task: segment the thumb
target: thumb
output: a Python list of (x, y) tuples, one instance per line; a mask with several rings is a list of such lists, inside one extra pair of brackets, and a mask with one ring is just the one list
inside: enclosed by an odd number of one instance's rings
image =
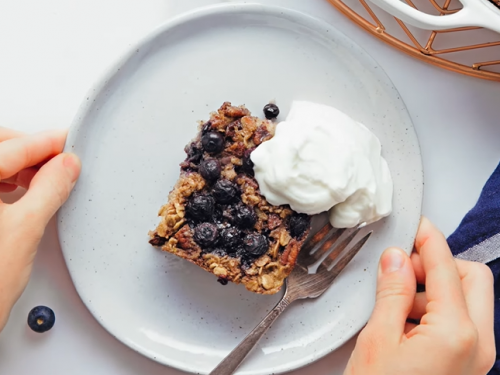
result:
[(405, 252), (397, 248), (390, 248), (385, 250), (380, 259), (378, 275), (376, 299), (375, 307), (367, 326), (368, 330), (380, 337), (385, 337), (394, 342), (399, 342), (404, 333), (405, 325), (408, 315), (412, 308), (416, 292), (416, 280), (411, 260)]
[(73, 154), (60, 154), (44, 164), (32, 179), (28, 190), (22, 199), (15, 203), (21, 211), (25, 213), (27, 221), (33, 218), (34, 222), (33, 226), (39, 227), (43, 230), (51, 218), (67, 199), (76, 182), (81, 170), (81, 163), (77, 156)]

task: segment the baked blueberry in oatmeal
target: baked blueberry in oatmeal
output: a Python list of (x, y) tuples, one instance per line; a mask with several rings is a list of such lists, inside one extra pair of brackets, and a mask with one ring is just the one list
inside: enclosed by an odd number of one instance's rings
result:
[[(150, 244), (194, 263), (217, 276), (217, 281), (224, 286), (228, 281), (244, 284), (249, 291), (264, 294), (273, 294), (278, 292), (295, 265), (297, 256), (310, 231), (310, 217), (293, 211), (287, 206), (273, 206), (261, 195), (257, 181), (253, 177), (253, 164), (250, 157), (252, 151), (262, 143), (272, 138), (275, 130), (275, 124), (270, 120), (253, 117), (245, 106), (233, 106), (226, 101), (217, 112), (212, 113), (209, 121), (201, 124), (197, 137), (185, 147), (186, 158), (181, 164), (180, 176), (165, 205), (159, 211), (160, 223), (156, 229), (150, 233)], [(273, 104), (273, 113), (277, 115), (279, 109)]]

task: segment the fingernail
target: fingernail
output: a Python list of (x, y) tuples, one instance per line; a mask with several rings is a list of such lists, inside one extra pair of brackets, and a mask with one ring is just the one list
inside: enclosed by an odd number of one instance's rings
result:
[(403, 254), (402, 250), (395, 248), (390, 248), (383, 253), (380, 264), (381, 272), (384, 274), (394, 272), (402, 268), (405, 260), (404, 254)]
[(68, 172), (72, 182), (76, 181), (80, 173), (81, 165), (81, 163), (78, 157), (74, 154), (69, 153), (65, 157), (63, 161), (64, 166)]

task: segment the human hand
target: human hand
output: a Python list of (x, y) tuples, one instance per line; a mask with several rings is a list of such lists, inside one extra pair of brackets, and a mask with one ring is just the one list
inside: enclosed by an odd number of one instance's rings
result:
[(66, 131), (52, 131), (29, 135), (0, 127), (0, 192), (11, 192), (20, 187), (26, 188), (27, 192), (21, 199), (11, 205), (0, 202), (0, 332), (5, 325), (11, 310), (27, 285), (38, 245), (43, 235), (46, 226), (51, 218), (68, 197), (80, 173), (80, 161), (74, 154), (61, 154), (66, 138)]
[[(416, 252), (409, 258), (403, 251), (394, 248), (385, 251), (380, 260), (375, 309), (367, 325), (360, 334), (344, 375), (485, 375), (492, 367), (496, 358), (493, 325), (493, 307), (494, 301), (492, 273), (486, 265), (454, 259), (444, 237), (427, 218), (422, 218), (415, 243)], [(416, 282), (426, 285), (426, 292), (416, 293)], [(407, 323), (408, 318), (420, 320), (420, 325)]]

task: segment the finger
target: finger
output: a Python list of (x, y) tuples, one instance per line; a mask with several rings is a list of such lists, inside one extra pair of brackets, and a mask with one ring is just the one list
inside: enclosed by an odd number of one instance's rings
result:
[[(494, 338), (493, 327), (494, 283), (490, 269), (486, 266), (476, 263), (455, 259), (459, 276), (461, 281), (469, 316), (478, 329), (479, 336), (484, 338), (491, 343)], [(425, 314), (427, 303), (426, 293), (417, 293), (412, 311), (410, 313), (409, 317), (415, 319), (420, 319)], [(417, 253), (413, 253), (411, 257), (418, 283), (423, 283), (425, 280), (425, 273), (422, 266), (420, 257)]]
[(0, 125), (0, 142), (2, 142), (9, 139), (21, 137), (25, 135), (24, 133), (7, 128), (1, 127)]
[(426, 312), (427, 305), (428, 301), (427, 300), (426, 294), (427, 293), (424, 292), (420, 293), (416, 293), (412, 309), (409, 314), (408, 317), (411, 319), (420, 320), (422, 317)]
[(467, 308), (461, 282), (455, 261), (444, 236), (427, 218), (422, 217), (415, 243), (416, 250), (419, 255), (425, 275), (426, 296), (429, 302), (428, 307), (428, 312), (437, 313), (437, 317), (442, 318), (446, 318), (448, 322), (450, 317), (461, 319), (467, 316)]
[(425, 273), (420, 256), (416, 251), (411, 254), (411, 258), (416, 278), (418, 284), (426, 285), (425, 284)]
[(28, 189), (29, 186), (33, 178), (39, 170), (39, 168), (33, 167), (31, 167), (23, 170), (13, 176), (2, 181), (3, 183), (10, 184), (16, 186), (22, 187), (26, 189)]
[(469, 314), (478, 331), (479, 338), (483, 343), (482, 347), (489, 348), (494, 348), (495, 344), (494, 331), (494, 280), (491, 270), (485, 265), (478, 263), (461, 260), (456, 260), (459, 272), (462, 279), (462, 283)]
[(41, 226), (45, 227), (49, 220), (67, 199), (80, 173), (81, 165), (77, 156), (73, 154), (60, 154), (52, 159), (42, 167), (38, 173), (33, 178), (26, 194), (16, 203), (20, 211), (25, 213), (25, 216), (33, 222), (26, 226)]
[(411, 309), (415, 295), (416, 283), (411, 261), (406, 253), (397, 248), (389, 248), (382, 254), (379, 266), (379, 272), (377, 284), (377, 290), (375, 307), (371, 317), (366, 327), (368, 334), (380, 335), (393, 343), (399, 343), (404, 335), (405, 325), (408, 315)]
[(10, 177), (22, 170), (35, 165), (48, 159), (62, 152), (65, 143), (66, 135), (66, 131), (49, 131), (34, 135), (30, 135), (22, 137), (10, 139), (0, 143), (0, 181)]
[(406, 323), (405, 324), (404, 334), (406, 335), (409, 334), (413, 329), (417, 327), (417, 324), (408, 322)]
[(17, 188), (17, 186), (12, 184), (4, 183), (0, 183), (0, 193), (9, 193), (15, 191)]

